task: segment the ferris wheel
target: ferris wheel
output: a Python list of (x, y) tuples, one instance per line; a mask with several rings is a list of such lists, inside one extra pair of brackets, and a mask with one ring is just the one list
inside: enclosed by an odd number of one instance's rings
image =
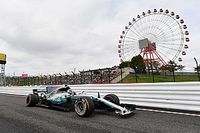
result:
[(184, 23), (184, 20), (180, 18), (180, 16), (168, 10), (158, 9), (160, 10), (154, 9), (153, 11), (149, 10), (147, 12), (143, 12), (141, 15), (137, 15), (137, 17), (132, 19), (125, 28), (125, 29), (120, 36), (119, 44), (118, 47), (118, 51), (121, 62), (126, 61), (130, 61), (134, 56), (141, 55), (146, 63), (151, 63), (155, 61), (159, 62), (160, 65), (166, 65), (170, 61), (182, 61), (182, 57), (186, 55), (186, 49), (188, 49), (189, 36), (188, 38), (189, 32), (187, 31), (187, 27)]

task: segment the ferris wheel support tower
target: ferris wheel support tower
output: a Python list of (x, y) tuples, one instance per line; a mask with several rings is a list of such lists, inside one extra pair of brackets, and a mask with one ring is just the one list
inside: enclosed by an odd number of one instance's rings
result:
[(156, 50), (156, 43), (151, 43), (147, 38), (145, 39), (139, 40), (139, 48), (141, 49), (141, 53), (140, 54), (143, 58), (144, 61), (148, 64), (153, 63), (154, 61), (158, 62), (163, 65), (166, 65), (167, 63), (165, 61), (159, 54)]

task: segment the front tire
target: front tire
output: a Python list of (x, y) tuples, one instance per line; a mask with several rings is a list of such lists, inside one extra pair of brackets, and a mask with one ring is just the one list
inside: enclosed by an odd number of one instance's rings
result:
[(78, 116), (83, 117), (89, 117), (94, 111), (94, 105), (93, 100), (89, 97), (82, 97), (76, 101), (74, 107), (75, 107), (75, 111)]
[(108, 94), (104, 96), (104, 100), (105, 99), (115, 104), (119, 105), (120, 104), (120, 100), (119, 100), (118, 96), (117, 96), (114, 94)]
[(39, 96), (35, 94), (29, 94), (26, 99), (26, 106), (31, 107), (29, 106), (34, 106), (39, 103)]

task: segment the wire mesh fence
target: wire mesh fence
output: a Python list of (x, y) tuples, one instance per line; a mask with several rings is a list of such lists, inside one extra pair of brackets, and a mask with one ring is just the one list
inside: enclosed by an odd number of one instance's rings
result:
[(139, 73), (135, 73), (131, 71), (124, 77), (122, 75), (127, 72), (123, 71), (124, 70), (117, 68), (119, 67), (114, 67), (112, 68), (108, 68), (92, 70), (83, 71), (79, 71), (79, 73), (75, 73), (69, 74), (65, 73), (65, 74), (58, 73), (60, 74), (45, 75), (35, 76), (25, 76), (27, 77), (19, 76), (7, 76), (6, 79), (6, 86), (20, 86), (41, 85), (54, 85), (67, 84), (71, 85), (80, 84), (96, 84), (115, 83), (119, 83), (117, 82), (124, 83), (143, 83), (164, 82), (178, 82), (195, 81), (199, 81), (199, 75), (195, 72), (179, 72), (171, 73), (173, 72), (147, 73), (142, 73), (144, 74)]

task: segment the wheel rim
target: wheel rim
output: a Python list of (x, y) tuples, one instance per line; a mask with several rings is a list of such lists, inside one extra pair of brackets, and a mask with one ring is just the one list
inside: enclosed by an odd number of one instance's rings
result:
[(75, 110), (77, 114), (82, 115), (85, 113), (86, 109), (86, 103), (83, 99), (81, 100), (76, 102), (75, 105)]
[(83, 108), (84, 106), (80, 101), (77, 105), (77, 112), (79, 112), (79, 113), (83, 111)]

